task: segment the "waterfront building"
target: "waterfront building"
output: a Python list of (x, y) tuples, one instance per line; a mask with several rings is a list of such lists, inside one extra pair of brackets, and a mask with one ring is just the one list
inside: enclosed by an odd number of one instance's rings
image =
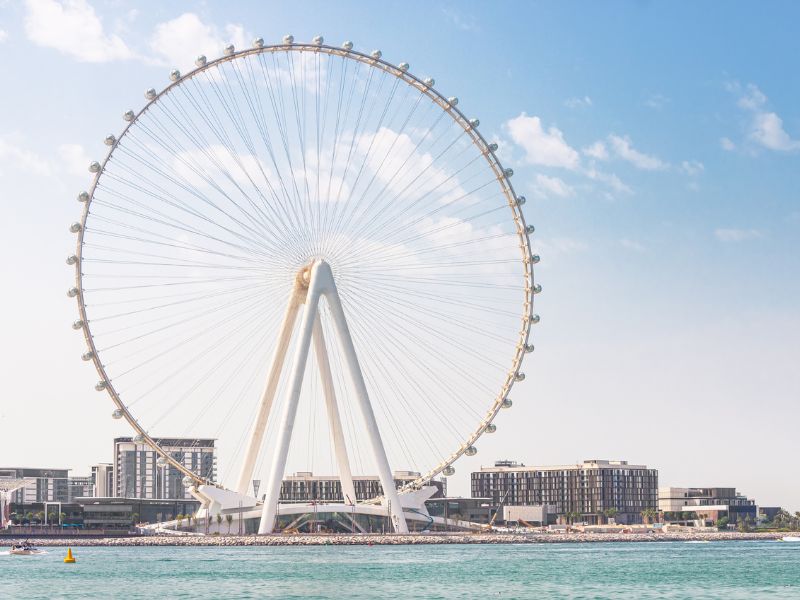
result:
[(497, 509), (496, 505), (493, 505), (490, 498), (457, 498), (434, 497), (425, 502), (426, 509), (432, 517), (441, 517), (445, 519), (460, 520), (485, 524), (490, 522)]
[[(113, 496), (120, 498), (149, 499), (194, 499), (183, 485), (183, 473), (170, 464), (160, 465), (158, 461), (159, 455), (147, 444), (134, 442), (129, 436), (114, 439), (113, 486)], [(216, 479), (216, 455), (215, 440), (206, 438), (155, 438), (155, 442), (172, 457), (188, 469), (204, 478)]]
[(757, 507), (755, 501), (738, 492), (735, 488), (725, 487), (694, 487), (690, 488), (670, 487), (659, 488), (658, 507), (668, 521), (700, 520), (713, 522), (723, 517), (727, 517), (732, 524), (749, 517), (751, 523), (755, 524), (757, 515)]
[(91, 497), (95, 495), (95, 488), (92, 476), (70, 476), (68, 479), (68, 494), (67, 501), (71, 502), (75, 499), (81, 497)]
[(0, 468), (0, 479), (16, 480), (24, 480), (24, 485), (10, 493), (9, 502), (17, 504), (28, 504), (50, 502), (68, 502), (70, 493), (69, 484), (69, 469), (23, 468)]
[(617, 523), (627, 524), (643, 522), (642, 511), (656, 510), (658, 499), (658, 471), (642, 465), (630, 465), (627, 461), (587, 460), (578, 464), (555, 466), (528, 466), (510, 461), (497, 461), (493, 467), (484, 467), (471, 475), (471, 493), (472, 497), (489, 498), (496, 505), (504, 504), (518, 506), (552, 505), (560, 518), (575, 522), (600, 523), (612, 515)]
[[(315, 475), (311, 472), (298, 472), (283, 479), (279, 500), (282, 503), (299, 503), (320, 502), (333, 503), (337, 502), (352, 503), (343, 497), (339, 476)], [(383, 489), (377, 476), (353, 476), (353, 482), (357, 501), (369, 500), (383, 494)], [(409, 471), (394, 471), (393, 477), (397, 487), (404, 485), (418, 478), (420, 473)], [(438, 489), (433, 497), (441, 497), (446, 494), (446, 484), (444, 480), (434, 480), (428, 483)]]
[(195, 515), (201, 503), (197, 500), (175, 499), (114, 498), (81, 498), (76, 501), (81, 508), (81, 523), (85, 529), (128, 530), (133, 525), (140, 523), (154, 523), (173, 520), (179, 515)]
[(99, 463), (91, 467), (91, 476), (93, 487), (93, 492), (91, 495), (95, 497), (113, 497), (114, 483), (113, 463)]

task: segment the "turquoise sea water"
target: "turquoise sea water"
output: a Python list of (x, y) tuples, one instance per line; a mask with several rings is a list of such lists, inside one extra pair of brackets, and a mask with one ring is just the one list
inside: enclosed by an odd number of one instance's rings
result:
[(76, 565), (63, 565), (64, 548), (48, 548), (48, 555), (33, 557), (0, 556), (0, 598), (28, 599), (87, 598), (127, 599), (209, 598), (230, 600), (244, 598), (504, 598), (540, 598), (597, 599), (609, 598), (728, 599), (800, 599), (800, 544), (761, 541), (688, 544), (679, 542), (512, 545), (365, 546), (186, 548), (153, 547), (75, 548)]

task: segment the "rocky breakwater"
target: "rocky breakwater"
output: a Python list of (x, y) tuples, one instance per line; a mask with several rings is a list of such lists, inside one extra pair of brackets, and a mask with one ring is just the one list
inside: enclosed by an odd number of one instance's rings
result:
[(35, 546), (149, 546), (309, 546), (332, 545), (387, 545), (486, 544), (565, 543), (628, 542), (674, 542), (705, 541), (712, 542), (742, 540), (777, 540), (786, 536), (798, 536), (800, 533), (750, 532), (710, 532), (650, 533), (538, 533), (430, 534), (401, 535), (397, 534), (328, 535), (299, 534), (252, 536), (223, 535), (195, 536), (149, 536), (91, 539), (70, 538), (30, 540)]

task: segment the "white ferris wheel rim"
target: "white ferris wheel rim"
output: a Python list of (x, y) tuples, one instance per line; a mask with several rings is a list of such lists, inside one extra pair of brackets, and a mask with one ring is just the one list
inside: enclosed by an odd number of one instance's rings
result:
[(110, 136), (105, 140), (110, 149), (103, 160), (89, 167), (95, 175), (88, 190), (82, 194), (83, 207), (77, 235), (75, 270), (75, 288), (80, 320), (76, 322), (82, 330), (88, 349), (85, 355), (90, 357), (100, 378), (95, 388), (108, 393), (119, 414), (128, 422), (141, 442), (148, 445), (162, 458), (185, 476), (185, 484), (224, 486), (189, 469), (163, 449), (139, 422), (122, 400), (103, 364), (92, 334), (84, 300), (82, 260), (86, 225), (97, 186), (117, 146), (136, 122), (167, 93), (208, 69), (251, 55), (297, 52), (307, 52), (337, 56), (364, 64), (393, 76), (427, 97), (441, 108), (469, 137), (472, 143), (477, 147), (494, 174), (511, 211), (519, 242), (524, 296), (519, 334), (512, 361), (504, 383), (475, 429), (461, 444), (434, 466), (400, 488), (400, 492), (418, 488), (438, 475), (446, 472), (457, 459), (474, 449), (474, 444), (487, 430), (494, 431), (493, 421), (502, 407), (511, 405), (508, 397), (514, 383), (525, 378), (520, 369), (525, 355), (534, 349), (529, 343), (531, 326), (540, 319), (533, 311), (534, 295), (539, 289), (534, 284), (533, 267), (538, 261), (538, 256), (532, 253), (530, 239), (532, 227), (527, 224), (521, 208), (525, 197), (517, 197), (510, 179), (514, 171), (503, 168), (493, 146), (478, 131), (476, 121), (468, 119), (456, 106), (457, 100), (447, 98), (437, 91), (430, 80), (423, 80), (410, 73), (406, 64), (393, 65), (382, 58), (379, 51), (367, 54), (354, 50), (349, 42), (340, 47), (317, 43), (296, 43), (288, 35), (281, 44), (265, 45), (257, 38), (251, 48), (235, 51), (232, 46), (226, 47), (224, 55), (214, 60), (201, 60), (196, 68), (184, 75), (173, 70), (172, 82), (159, 92), (148, 95), (148, 101), (138, 112), (126, 114), (126, 125), (118, 137)]

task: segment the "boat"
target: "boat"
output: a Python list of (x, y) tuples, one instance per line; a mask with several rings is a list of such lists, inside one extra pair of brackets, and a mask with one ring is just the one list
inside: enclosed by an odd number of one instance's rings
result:
[(27, 542), (12, 544), (11, 548), (9, 552), (10, 555), (34, 555), (45, 554), (45, 551), (38, 548)]
[(781, 538), (780, 537), (780, 541), (787, 542), (800, 542), (800, 536), (785, 536)]

